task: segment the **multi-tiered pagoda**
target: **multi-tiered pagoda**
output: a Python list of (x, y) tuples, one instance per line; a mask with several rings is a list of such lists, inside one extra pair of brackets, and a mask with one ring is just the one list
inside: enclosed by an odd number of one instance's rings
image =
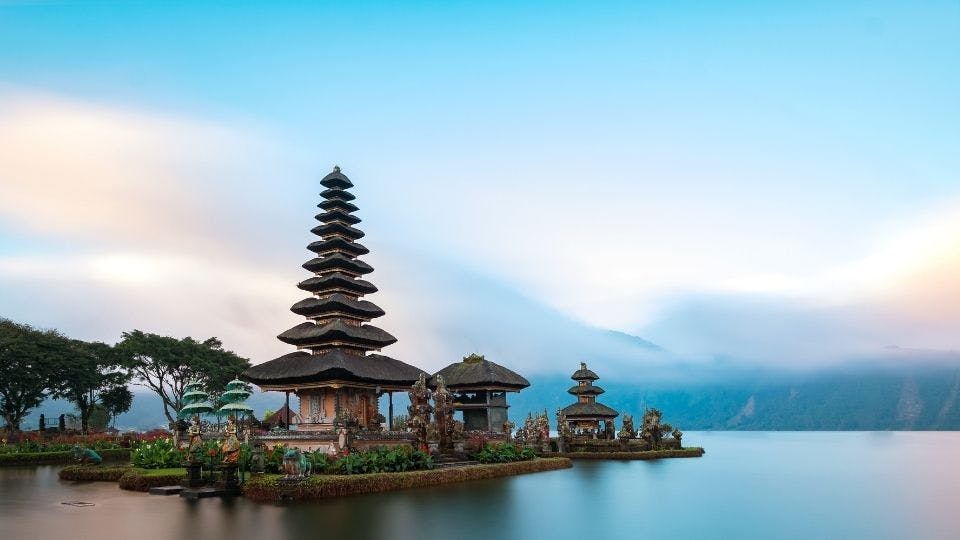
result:
[(356, 241), (365, 235), (355, 227), (361, 220), (353, 214), (359, 209), (351, 202), (356, 197), (347, 190), (354, 185), (337, 167), (320, 182), (326, 189), (322, 192), (321, 213), (315, 217), (321, 223), (311, 230), (319, 239), (307, 246), (316, 256), (302, 265), (314, 275), (297, 285), (312, 295), (292, 305), (291, 311), (308, 319), (277, 336), (281, 341), (296, 346), (299, 350), (250, 368), (244, 372), (244, 378), (266, 390), (294, 392), (300, 399), (298, 430), (328, 430), (338, 423), (355, 423), (364, 428), (379, 429), (378, 397), (384, 392), (407, 391), (423, 371), (398, 360), (376, 353), (398, 340), (384, 330), (368, 323), (385, 313), (381, 308), (361, 297), (377, 291), (375, 286), (360, 277), (372, 272), (373, 268), (356, 257), (369, 253), (368, 249)]
[[(602, 433), (605, 437), (612, 438), (612, 421), (619, 414), (615, 410), (596, 401), (596, 397), (605, 391), (592, 383), (600, 378), (592, 370), (588, 369), (586, 363), (581, 362), (580, 367), (571, 377), (577, 384), (569, 389), (567, 392), (577, 397), (577, 402), (562, 409), (561, 413), (565, 416), (569, 426), (574, 433), (580, 435), (596, 436)], [(605, 429), (601, 432), (601, 423)]]

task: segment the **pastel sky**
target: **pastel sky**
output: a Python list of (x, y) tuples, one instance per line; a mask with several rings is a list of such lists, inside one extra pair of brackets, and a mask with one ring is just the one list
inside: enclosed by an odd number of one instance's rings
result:
[(128, 328), (199, 337), (215, 335), (257, 363), (290, 350), (273, 336), (299, 320), (287, 308), (298, 299), (320, 179), (336, 163), (353, 179), (379, 303), (389, 315), (377, 323), (401, 339), (385, 352), (429, 369), (476, 350), (532, 371), (563, 371), (593, 348), (587, 337), (556, 341), (561, 327), (614, 329), (642, 336), (670, 351), (669, 362), (726, 358), (801, 367), (868, 355), (893, 347), (955, 351), (960, 343), (960, 3), (950, 2), (668, 2), (490, 2), (209, 3), (0, 2), (0, 315), (90, 339), (114, 341)]

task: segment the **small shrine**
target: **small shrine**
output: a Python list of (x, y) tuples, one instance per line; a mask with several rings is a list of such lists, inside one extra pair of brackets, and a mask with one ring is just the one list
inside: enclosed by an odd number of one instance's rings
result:
[(483, 355), (471, 354), (459, 362), (447, 366), (434, 375), (430, 382), (430, 386), (436, 388), (442, 380), (446, 387), (452, 394), (454, 411), (462, 412), (463, 416), (464, 430), (470, 431), (477, 430), (498, 433), (505, 432), (504, 424), (508, 422), (507, 392), (518, 392), (530, 385), (529, 381), (515, 372), (487, 359)]
[(586, 363), (581, 362), (580, 367), (571, 377), (577, 384), (567, 391), (577, 397), (577, 402), (561, 409), (560, 415), (566, 423), (573, 436), (584, 436), (612, 439), (614, 435), (613, 424), (613, 419), (618, 416), (618, 412), (611, 408), (596, 401), (596, 397), (605, 391), (592, 383), (600, 378), (587, 367)]
[[(379, 306), (361, 297), (377, 291), (377, 287), (361, 277), (374, 271), (372, 267), (358, 258), (370, 251), (357, 241), (365, 234), (355, 227), (361, 220), (353, 214), (359, 209), (352, 202), (356, 197), (348, 191), (354, 184), (336, 166), (333, 171), (322, 179), (321, 212), (315, 216), (320, 223), (310, 231), (320, 238), (306, 247), (317, 255), (301, 266), (314, 274), (297, 286), (311, 295), (292, 305), (291, 311), (307, 320), (279, 334), (280, 341), (297, 347), (297, 351), (249, 368), (241, 377), (267, 391), (283, 391), (287, 396), (285, 407), (289, 408), (289, 393), (299, 396), (299, 408), (292, 410), (300, 421), (294, 428), (299, 432), (329, 432), (342, 427), (367, 431), (381, 431), (382, 422), (392, 426), (393, 407), (391, 394), (396, 391), (406, 392), (424, 371), (379, 353), (381, 349), (397, 341), (395, 337), (368, 322), (386, 314)], [(378, 399), (382, 394), (389, 394), (389, 409), (386, 416), (380, 413)]]

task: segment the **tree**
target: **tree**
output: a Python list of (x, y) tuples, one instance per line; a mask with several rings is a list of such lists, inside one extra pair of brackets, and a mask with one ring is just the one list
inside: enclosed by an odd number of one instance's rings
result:
[(56, 367), (57, 377), (56, 383), (51, 389), (52, 395), (71, 401), (77, 408), (81, 425), (81, 431), (85, 434), (89, 432), (91, 415), (98, 406), (103, 406), (104, 396), (114, 401), (125, 389), (130, 376), (123, 366), (123, 359), (114, 348), (104, 343), (72, 340), (72, 354)]
[(127, 385), (116, 386), (102, 393), (100, 397), (101, 404), (108, 414), (112, 421), (119, 415), (126, 412), (132, 407), (133, 395)]
[(249, 361), (223, 348), (221, 340), (210, 338), (201, 342), (189, 337), (181, 339), (134, 330), (125, 333), (117, 348), (134, 378), (135, 383), (150, 389), (160, 397), (163, 403), (165, 416), (172, 424), (176, 419), (177, 413), (183, 406), (184, 385), (193, 380), (203, 381), (209, 390), (218, 390), (250, 366)]
[(61, 360), (69, 355), (69, 340), (54, 330), (38, 330), (28, 325), (16, 323), (7, 319), (0, 319), (0, 412), (3, 416), (8, 434), (19, 429), (21, 423), (30, 410), (38, 406), (45, 398), (50, 384), (53, 368)]

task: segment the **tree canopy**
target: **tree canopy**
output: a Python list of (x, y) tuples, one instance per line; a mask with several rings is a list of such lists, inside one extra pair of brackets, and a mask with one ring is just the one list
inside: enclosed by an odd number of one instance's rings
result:
[(98, 404), (107, 408), (103, 403), (105, 395), (113, 399), (125, 389), (130, 376), (124, 368), (122, 358), (113, 347), (103, 343), (70, 340), (71, 354), (59, 362), (54, 371), (56, 376), (51, 385), (51, 395), (71, 401), (77, 407), (81, 423), (82, 433), (88, 433), (91, 413)]
[(228, 382), (250, 366), (249, 360), (223, 348), (222, 342), (213, 337), (200, 342), (190, 337), (180, 339), (134, 330), (125, 333), (116, 348), (134, 379), (134, 383), (145, 387), (156, 393), (162, 399), (165, 415), (170, 423), (175, 422), (178, 412), (183, 406), (184, 385), (193, 380), (202, 381), (211, 392), (219, 391)]
[(3, 416), (8, 431), (19, 429), (20, 424), (30, 410), (38, 406), (45, 398), (53, 376), (55, 367), (70, 356), (71, 350), (68, 339), (54, 330), (41, 330), (5, 319), (0, 319), (0, 412)]

